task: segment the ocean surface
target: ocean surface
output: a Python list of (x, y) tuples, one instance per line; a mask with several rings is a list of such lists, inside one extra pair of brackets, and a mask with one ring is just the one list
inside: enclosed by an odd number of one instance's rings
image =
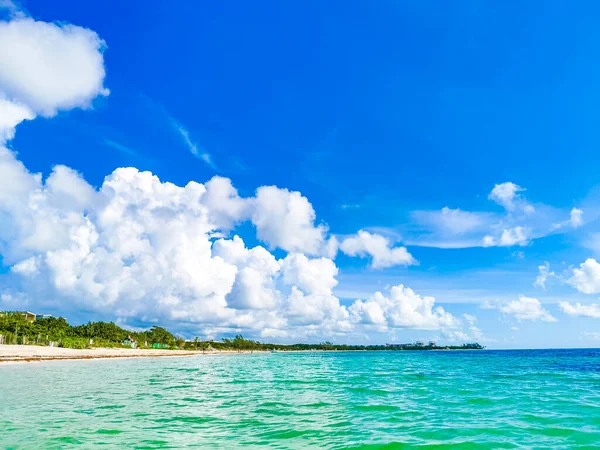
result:
[(56, 448), (167, 448), (236, 449), (240, 448), (403, 449), (587, 448), (600, 449), (600, 350), (538, 350), (524, 351), (323, 352), (200, 356), (189, 357), (64, 361), (0, 366), (0, 447), (33, 449)]

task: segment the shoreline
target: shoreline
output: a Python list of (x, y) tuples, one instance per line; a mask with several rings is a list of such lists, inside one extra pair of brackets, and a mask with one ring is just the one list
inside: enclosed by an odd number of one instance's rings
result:
[(4, 364), (23, 363), (50, 361), (84, 360), (101, 359), (139, 358), (160, 357), (181, 357), (201, 355), (236, 354), (242, 354), (251, 353), (248, 351), (231, 351), (227, 350), (219, 351), (185, 350), (144, 349), (110, 348), (76, 349), (57, 347), (51, 347), (31, 345), (6, 345), (0, 344), (0, 367)]
[[(98, 359), (144, 358), (165, 357), (186, 357), (201, 355), (224, 355), (261, 353), (270, 353), (270, 350), (214, 350), (208, 351), (204, 350), (178, 350), (154, 349), (106, 348), (102, 347), (87, 349), (78, 349), (32, 345), (14, 345), (0, 344), (0, 366), (9, 364), (54, 361), (89, 360)], [(280, 350), (281, 353), (343, 352), (341, 351), (365, 352), (370, 350), (318, 350)], [(433, 349), (424, 351), (474, 351), (474, 349)], [(378, 350), (382, 351), (412, 351), (410, 350)]]

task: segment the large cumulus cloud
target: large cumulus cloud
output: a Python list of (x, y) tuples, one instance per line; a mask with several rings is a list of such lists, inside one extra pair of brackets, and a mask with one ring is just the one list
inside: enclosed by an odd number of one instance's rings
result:
[(213, 327), (223, 330), (245, 329), (256, 335), (299, 336), (322, 333), (329, 335), (350, 332), (366, 324), (377, 324), (392, 328), (444, 329), (459, 327), (459, 321), (440, 307), (435, 307), (433, 298), (419, 296), (404, 286), (392, 287), (389, 299), (378, 293), (365, 302), (357, 301), (349, 309), (333, 294), (339, 270), (332, 258), (312, 256), (292, 251), (279, 260), (263, 246), (248, 247), (239, 236), (214, 238), (230, 234), (235, 223), (253, 215), (257, 197), (241, 198), (228, 179), (214, 178), (203, 185), (193, 181), (182, 187), (158, 179), (155, 175), (132, 168), (119, 168), (106, 177), (99, 189), (91, 187), (80, 174), (64, 166), (56, 166), (47, 178), (29, 172), (7, 148), (0, 148), (0, 168), (11, 182), (0, 184), (0, 211), (3, 217), (0, 238), (4, 244), (2, 252), (13, 276), (28, 281), (25, 285), (37, 288), (48, 308), (81, 308), (102, 313), (119, 319), (184, 323)]
[[(96, 97), (105, 95), (104, 41), (93, 31), (72, 25), (44, 23), (17, 13), (13, 20), (0, 22), (0, 253), (9, 272), (0, 277), (0, 307), (19, 309), (25, 307), (48, 308), (58, 312), (81, 310), (124, 321), (173, 323), (210, 333), (248, 329), (253, 336), (285, 338), (349, 334), (373, 324), (388, 328), (414, 328), (432, 330), (458, 330), (461, 321), (434, 304), (433, 298), (420, 296), (401, 285), (391, 289), (389, 298), (378, 292), (366, 301), (358, 301), (348, 308), (334, 295), (339, 270), (334, 261), (339, 242), (324, 223), (318, 222), (312, 204), (301, 193), (273, 186), (260, 186), (253, 197), (242, 198), (229, 179), (216, 176), (204, 183), (191, 181), (183, 187), (159, 179), (156, 175), (133, 168), (118, 168), (106, 176), (100, 188), (92, 187), (79, 172), (62, 164), (54, 167), (48, 176), (30, 172), (7, 145), (20, 121), (52, 116), (65, 109), (88, 108)], [(341, 248), (347, 254), (370, 258), (374, 269), (416, 263), (405, 247), (393, 247), (388, 239), (362, 231), (355, 236), (346, 237)], [(237, 225), (248, 220), (256, 228), (256, 237), (265, 244), (249, 247), (235, 232)]]

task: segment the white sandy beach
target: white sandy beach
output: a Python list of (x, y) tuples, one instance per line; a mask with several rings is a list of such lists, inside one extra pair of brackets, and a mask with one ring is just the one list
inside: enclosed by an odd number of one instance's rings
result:
[(5, 362), (23, 362), (57, 360), (109, 358), (140, 357), (188, 356), (199, 354), (203, 353), (201, 351), (173, 350), (145, 349), (107, 348), (81, 349), (27, 345), (0, 345), (0, 363)]

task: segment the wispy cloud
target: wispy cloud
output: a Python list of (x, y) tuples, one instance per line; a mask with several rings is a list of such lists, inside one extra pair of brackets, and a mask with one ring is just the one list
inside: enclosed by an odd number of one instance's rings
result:
[(136, 165), (152, 166), (156, 164), (156, 160), (152, 155), (146, 154), (128, 146), (121, 143), (108, 138), (102, 138), (102, 143), (106, 146), (111, 148), (128, 157), (128, 159), (134, 160)]
[(215, 170), (218, 170), (212, 159), (212, 156), (201, 147), (200, 147), (191, 139), (189, 131), (180, 123), (172, 117), (169, 118), (173, 126), (176, 130), (181, 136), (190, 153), (207, 164), (209, 166)]
[(600, 341), (600, 332), (583, 332), (582, 334), (581, 332), (581, 337), (587, 340), (593, 340)]
[(571, 211), (539, 203), (530, 203), (520, 194), (525, 190), (512, 182), (495, 185), (488, 198), (504, 207), (505, 211), (470, 211), (445, 207), (440, 210), (431, 210), (413, 211), (410, 215), (411, 223), (402, 230), (405, 237), (404, 244), (408, 245), (439, 248), (500, 247), (527, 246), (535, 239), (558, 233), (567, 233), (582, 225), (583, 210), (574, 207)]
[(171, 115), (164, 106), (143, 93), (139, 93), (140, 97), (151, 108), (160, 112), (174, 131), (176, 131), (191, 154), (202, 161), (214, 170), (219, 171), (219, 170), (215, 163), (211, 154), (193, 140), (188, 129), (180, 122)]
[(544, 264), (539, 266), (539, 274), (536, 279), (533, 285), (536, 287), (541, 287), (542, 289), (546, 289), (546, 284), (549, 278), (554, 277), (558, 278), (554, 272), (550, 270), (550, 266), (549, 262), (544, 262)]
[(138, 152), (124, 145), (109, 139), (104, 138), (103, 143), (108, 146), (117, 150), (122, 153), (133, 156), (139, 156)]
[(23, 9), (18, 3), (11, 0), (0, 0), (0, 14), (3, 10), (7, 11), (9, 16), (13, 18), (22, 18), (27, 17), (27, 13)]

